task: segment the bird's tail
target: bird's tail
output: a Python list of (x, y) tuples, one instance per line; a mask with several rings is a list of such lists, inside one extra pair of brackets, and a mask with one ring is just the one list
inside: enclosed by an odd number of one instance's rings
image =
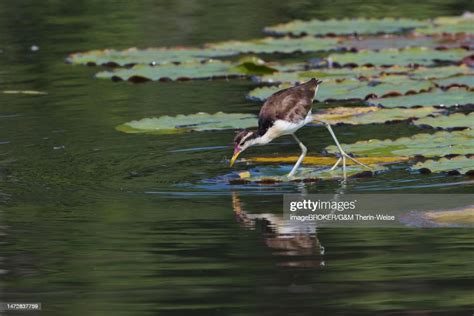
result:
[(313, 78), (306, 83), (309, 84), (313, 86), (317, 86), (321, 84), (324, 81), (314, 78)]

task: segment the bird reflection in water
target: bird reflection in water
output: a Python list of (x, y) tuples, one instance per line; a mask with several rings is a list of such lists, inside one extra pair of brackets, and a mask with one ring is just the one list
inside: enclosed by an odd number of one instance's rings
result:
[(283, 258), (279, 265), (289, 267), (322, 267), (325, 265), (324, 258), (324, 248), (320, 243), (317, 237), (316, 231), (316, 227), (314, 223), (298, 223), (284, 219), (282, 214), (263, 213), (259, 214), (253, 214), (245, 210), (237, 192), (233, 192), (232, 197), (232, 202), (234, 214), (236, 219), (244, 228), (258, 231), (262, 235), (265, 245), (273, 250), (273, 255)]

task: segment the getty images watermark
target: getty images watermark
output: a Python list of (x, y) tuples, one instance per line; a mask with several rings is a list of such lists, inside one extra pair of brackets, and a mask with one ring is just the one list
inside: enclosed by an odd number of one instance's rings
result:
[(284, 195), (284, 219), (296, 225), (312, 223), (318, 226), (329, 226), (336, 227), (341, 226), (368, 227), (396, 227), (405, 226), (409, 214), (440, 210), (446, 210), (460, 208), (474, 204), (474, 194), (451, 194), (447, 195), (433, 194), (357, 194), (331, 195), (327, 194), (309, 195), (292, 195)]
[[(326, 201), (318, 199), (319, 200), (314, 201), (310, 199), (304, 199), (301, 201), (290, 201), (290, 212), (295, 212), (303, 210), (313, 212), (310, 214), (300, 215), (294, 214), (290, 214), (290, 220), (303, 221), (311, 220), (326, 221), (395, 221), (396, 219), (395, 215), (384, 214), (380, 212), (374, 212), (374, 215), (370, 214), (350, 213), (344, 213), (344, 211), (356, 209), (358, 201), (357, 199), (350, 201)], [(322, 213), (319, 211), (327, 211), (329, 212)]]

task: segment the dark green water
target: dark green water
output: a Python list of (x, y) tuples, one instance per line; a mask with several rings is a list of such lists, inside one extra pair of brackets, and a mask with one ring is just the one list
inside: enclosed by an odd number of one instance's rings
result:
[[(474, 307), (474, 235), (470, 229), (321, 229), (291, 245), (281, 239), (275, 226), (282, 211), (282, 194), (292, 192), (327, 193), (425, 192), (434, 193), (473, 193), (474, 185), (470, 179), (462, 176), (416, 175), (400, 170), (374, 178), (353, 180), (345, 185), (332, 181), (313, 184), (253, 185), (230, 186), (226, 180), (234, 174), (226, 164), (231, 152), (232, 130), (163, 136), (122, 134), (114, 130), (115, 125), (135, 119), (170, 114), (189, 114), (201, 111), (258, 112), (259, 105), (245, 100), (244, 95), (254, 86), (250, 80), (133, 84), (92, 79), (98, 69), (64, 64), (64, 58), (70, 52), (101, 48), (118, 48), (175, 45), (195, 45), (210, 41), (259, 37), (262, 27), (297, 18), (361, 16), (373, 17), (392, 16), (424, 18), (442, 15), (456, 15), (474, 8), (473, 1), (281, 1), (274, 3), (267, 1), (109, 1), (77, 0), (73, 1), (0, 1), (0, 90), (37, 90), (49, 92), (46, 96), (0, 95), (0, 301), (43, 302), (43, 315), (76, 315), (231, 314), (235, 315), (398, 314), (472, 315)], [(335, 131), (343, 142), (379, 137), (395, 137), (414, 134), (419, 130), (404, 124), (363, 127), (337, 127)], [(298, 132), (313, 154), (320, 152), (330, 141), (325, 129), (308, 127)], [(297, 146), (282, 138), (271, 146), (255, 149), (252, 154), (297, 152)], [(266, 213), (267, 220), (255, 220), (252, 215)], [(30, 45), (39, 45), (39, 51), (31, 52)], [(246, 170), (246, 166), (238, 165), (237, 170)]]

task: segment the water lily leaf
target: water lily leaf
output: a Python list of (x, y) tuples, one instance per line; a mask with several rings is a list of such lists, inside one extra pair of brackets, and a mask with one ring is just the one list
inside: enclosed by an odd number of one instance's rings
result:
[(271, 74), (279, 71), (278, 69), (270, 66), (263, 60), (259, 58), (254, 56), (249, 56), (251, 57), (246, 57), (239, 59), (238, 63), (231, 68), (228, 72), (236, 72), (239, 74), (254, 75), (258, 75)]
[[(376, 156), (409, 156), (440, 157), (453, 154), (465, 155), (474, 153), (474, 130), (463, 130), (461, 131), (447, 132), (443, 131), (432, 134), (418, 134), (411, 137), (404, 137), (393, 140), (390, 139), (380, 140), (375, 139), (366, 141), (361, 141), (351, 144), (342, 144), (345, 151), (359, 155)], [(331, 153), (335, 153), (339, 151), (336, 146), (329, 146), (325, 149)]]
[(472, 50), (474, 49), (474, 34), (460, 33), (454, 33), (456, 34), (429, 35), (433, 38), (436, 38), (440, 45), (437, 47), (446, 48), (458, 48), (460, 47)]
[(439, 225), (447, 226), (458, 225), (474, 225), (474, 205), (470, 205), (465, 207), (461, 209), (450, 210), (446, 211), (440, 211), (426, 212), (422, 214), (422, 217), (426, 219), (434, 222)]
[(474, 14), (470, 13), (467, 13), (463, 15), (458, 17), (439, 17), (433, 20), (433, 24), (427, 27), (422, 28), (418, 28), (414, 31), (421, 34), (428, 34), (451, 33), (459, 33), (474, 34)]
[(96, 78), (110, 78), (114, 80), (127, 80), (135, 82), (166, 80), (180, 80), (199, 79), (218, 78), (238, 76), (244, 76), (252, 74), (263, 74), (272, 73), (279, 70), (265, 63), (257, 63), (247, 60), (242, 63), (233, 64), (216, 60), (211, 60), (203, 63), (199, 62), (183, 63), (178, 65), (172, 64), (168, 64), (152, 66), (148, 65), (137, 65), (130, 68), (123, 68), (112, 71), (104, 71), (96, 74)]
[(420, 67), (416, 68), (409, 72), (409, 76), (413, 79), (427, 79), (446, 78), (458, 75), (470, 75), (468, 74), (474, 75), (474, 70), (471, 68), (464, 65), (456, 66), (432, 67)]
[[(336, 168), (336, 170), (330, 171), (330, 167), (328, 166), (321, 168), (309, 168), (301, 167), (295, 175), (289, 179), (286, 174), (290, 171), (285, 168), (279, 167), (281, 168), (259, 168), (258, 171), (251, 170), (246, 173), (240, 173), (239, 176), (241, 176), (240, 181), (230, 181), (230, 183), (241, 183), (242, 181), (259, 183), (264, 184), (269, 184), (283, 182), (309, 182), (323, 180), (339, 179), (343, 178), (343, 173), (342, 168)], [(373, 165), (370, 170), (364, 167), (357, 165), (350, 165), (346, 167), (346, 173), (347, 177), (369, 177), (387, 170), (386, 167), (379, 165)]]
[(396, 33), (415, 28), (424, 26), (428, 23), (422, 21), (409, 19), (395, 19), (391, 18), (377, 19), (368, 19), (361, 18), (357, 19), (342, 19), (318, 20), (317, 19), (306, 21), (297, 20), (287, 23), (263, 28), (265, 33), (281, 35), (288, 34), (299, 36), (300, 35), (336, 35), (359, 34), (371, 34), (392, 33)]
[(384, 109), (377, 107), (338, 107), (316, 112), (314, 116), (321, 120), (334, 124), (350, 124), (355, 125), (366, 124), (381, 123), (406, 120), (410, 119), (427, 117), (426, 116), (440, 113), (442, 110), (431, 107), (426, 107), (410, 109), (395, 108), (391, 109)]
[(457, 156), (449, 159), (447, 158), (442, 158), (438, 160), (428, 160), (421, 162), (416, 163), (412, 168), (414, 170), (419, 170), (424, 173), (429, 172), (437, 173), (438, 172), (448, 172), (452, 174), (469, 174), (474, 175), (474, 157)]
[(447, 78), (438, 80), (435, 80), (434, 83), (439, 86), (445, 88), (454, 87), (452, 86), (470, 87), (474, 87), (474, 75), (463, 75), (465, 76), (460, 76)]
[[(299, 156), (286, 156), (284, 157), (255, 157), (245, 158), (244, 161), (261, 164), (259, 163), (291, 164), (295, 164)], [(406, 161), (410, 158), (406, 157), (362, 157), (357, 160), (367, 165), (386, 164), (390, 164), (402, 162)], [(336, 163), (337, 159), (336, 157), (314, 156), (306, 156), (303, 161), (303, 164), (308, 165), (332, 166)], [(355, 163), (350, 160), (347, 160), (346, 165), (354, 165)]]
[(331, 60), (335, 64), (343, 66), (350, 65), (355, 65), (364, 66), (368, 65), (377, 66), (386, 66), (397, 65), (401, 66), (416, 65), (433, 65), (439, 62), (458, 62), (473, 53), (463, 49), (438, 50), (426, 48), (418, 47), (416, 48), (410, 48), (399, 50), (393, 49), (389, 49), (377, 51), (362, 51), (354, 53), (336, 53), (329, 55), (328, 60)]
[(44, 95), (48, 94), (47, 92), (31, 90), (4, 90), (0, 92), (4, 94), (17, 94), (34, 95)]
[(461, 113), (457, 113), (449, 115), (450, 116), (443, 115), (421, 118), (413, 123), (420, 126), (426, 125), (437, 128), (469, 128), (474, 129), (474, 112), (467, 114)]
[(338, 40), (330, 38), (317, 38), (311, 37), (293, 38), (289, 37), (277, 38), (268, 37), (261, 39), (257, 39), (246, 41), (231, 41), (209, 44), (206, 47), (222, 51), (228, 50), (232, 52), (247, 53), (283, 53), (306, 52), (324, 51), (333, 50), (338, 48)]
[(241, 114), (237, 113), (233, 114), (220, 112), (213, 114), (199, 113), (188, 115), (166, 116), (162, 116), (158, 118), (148, 118), (137, 120), (122, 124), (116, 127), (117, 130), (127, 133), (143, 133), (166, 134), (194, 131), (220, 130), (225, 129), (235, 129), (246, 128), (256, 126), (257, 122), (256, 116), (247, 114)]
[[(431, 48), (444, 47), (448, 46), (441, 41), (442, 40), (432, 37), (398, 36), (388, 35), (372, 37), (359, 37), (349, 38), (341, 40), (340, 45), (345, 48), (361, 50), (379, 50), (392, 48), (393, 49), (399, 49), (411, 47), (427, 47)], [(461, 41), (454, 46), (455, 47), (463, 47), (464, 45)], [(451, 42), (450, 49), (454, 45)]]
[(344, 49), (359, 50), (372, 50), (395, 49), (400, 49), (412, 47), (420, 47), (446, 49), (449, 48), (465, 48), (472, 49), (474, 46), (474, 36), (466, 34), (448, 35), (439, 35), (423, 36), (410, 34), (408, 35), (393, 35), (371, 36), (355, 36), (342, 38), (339, 43), (340, 47)]
[(371, 78), (390, 75), (399, 75), (403, 74), (407, 75), (412, 79), (418, 80), (423, 79), (445, 78), (457, 75), (474, 75), (474, 70), (464, 65), (459, 66), (429, 67), (421, 67), (413, 68), (397, 66), (393, 66), (388, 68), (368, 67), (344, 68), (337, 68), (319, 69), (284, 72), (279, 72), (255, 78), (257, 82), (274, 83), (282, 83), (286, 82), (293, 83), (300, 83), (308, 81), (312, 78), (325, 79), (334, 79), (338, 80), (354, 78)]
[(461, 88), (453, 88), (446, 91), (438, 89), (433, 91), (411, 95), (400, 96), (384, 98), (379, 98), (369, 99), (367, 102), (372, 105), (379, 105), (385, 107), (402, 107), (425, 106), (433, 106), (435, 105), (448, 107), (451, 106), (474, 104), (474, 92)]
[[(375, 80), (369, 81), (349, 80), (351, 79), (341, 81), (329, 80), (325, 81), (321, 86), (316, 97), (317, 101), (338, 100), (356, 100), (365, 99), (370, 96), (372, 97), (377, 96), (383, 97), (389, 95), (402, 95), (411, 92), (415, 92), (426, 91), (432, 87), (432, 83), (425, 81), (414, 81), (405, 76), (397, 76), (393, 75)], [(263, 101), (275, 92), (293, 86), (287, 83), (278, 86), (264, 87), (253, 89), (248, 95), (249, 99), (254, 100)]]
[(229, 50), (207, 49), (178, 47), (176, 48), (157, 48), (141, 49), (133, 48), (119, 51), (111, 49), (101, 50), (94, 50), (86, 52), (76, 53), (69, 55), (66, 61), (73, 64), (96, 65), (122, 66), (140, 64), (161, 64), (181, 62), (204, 61), (216, 57), (220, 57), (236, 55), (237, 53)]
[(256, 82), (279, 83), (287, 82), (292, 83), (301, 83), (310, 80), (311, 78), (340, 80), (345, 79), (352, 79), (361, 77), (366, 78), (374, 77), (382, 75), (399, 74), (407, 73), (412, 70), (409, 68), (396, 66), (396, 67), (385, 68), (365, 67), (358, 67), (350, 69), (346, 68), (336, 68), (320, 69), (285, 72), (278, 72), (270, 75), (266, 75), (256, 78)]

